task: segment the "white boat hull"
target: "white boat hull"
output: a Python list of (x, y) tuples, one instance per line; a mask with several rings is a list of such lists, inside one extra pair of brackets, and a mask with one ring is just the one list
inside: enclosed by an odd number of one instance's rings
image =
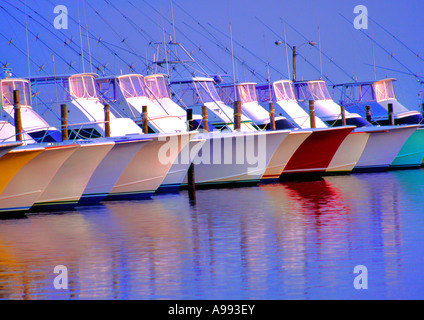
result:
[[(206, 140), (199, 153), (193, 162), (195, 166), (195, 180), (196, 186), (222, 186), (236, 184), (254, 184), (259, 182), (263, 176), (269, 164), (273, 166), (275, 162), (270, 163), (274, 154), (282, 143), (289, 136), (290, 131), (268, 131), (264, 132), (244, 132), (210, 133), (202, 134), (198, 136)], [(184, 180), (184, 185), (187, 184), (187, 176)]]
[[(119, 200), (142, 199), (148, 198), (155, 193), (164, 180), (167, 174), (171, 168), (182, 149), (189, 143), (191, 136), (197, 134), (197, 131), (192, 133), (170, 134), (163, 134), (147, 135), (153, 140), (149, 144), (142, 148), (132, 159), (105, 200)], [(164, 150), (173, 150), (166, 158), (166, 160), (160, 157)]]
[[(172, 166), (165, 178), (163, 182), (160, 186), (156, 192), (157, 194), (162, 193), (168, 193), (177, 192), (180, 187), (183, 183), (186, 176), (189, 168), (195, 156), (206, 141), (207, 140), (201, 139), (193, 139), (184, 147)], [(189, 161), (184, 160), (189, 158)]]
[(262, 178), (262, 182), (268, 182), (274, 181), (279, 178), (285, 167), (291, 157), (299, 147), (306, 139), (313, 132), (309, 131), (297, 131), (293, 130), (280, 145), (272, 157), (270, 161)]
[(93, 143), (90, 142), (81, 144), (69, 158), (65, 162), (40, 196), (34, 205), (31, 209), (33, 211), (47, 211), (65, 209), (72, 209), (77, 205), (92, 175), (100, 163), (114, 146), (114, 143)]
[(0, 197), (0, 207), (4, 209), (8, 208), (15, 211), (19, 208), (22, 210), (28, 210), (37, 200), (63, 164), (76, 150), (76, 146), (69, 145), (69, 146), (46, 147), (43, 151), (30, 161), (16, 174), (3, 191)]
[(353, 171), (354, 172), (368, 172), (383, 171), (387, 170), (390, 165), (394, 160), (407, 140), (417, 128), (414, 126), (390, 126), (388, 127), (370, 127), (358, 128), (353, 131), (358, 132), (368, 132), (370, 135), (366, 146), (358, 162)]
[(140, 150), (148, 144), (152, 140), (146, 139), (144, 140), (139, 140), (117, 141), (113, 147), (99, 165), (91, 177), (78, 204), (81, 205), (89, 205), (96, 204), (104, 200), (113, 188), (125, 169), (129, 163)]
[(350, 173), (354, 168), (357, 164), (367, 144), (369, 137), (369, 133), (363, 132), (351, 132), (346, 138), (340, 146), (329, 165), (326, 172), (330, 174), (343, 173)]

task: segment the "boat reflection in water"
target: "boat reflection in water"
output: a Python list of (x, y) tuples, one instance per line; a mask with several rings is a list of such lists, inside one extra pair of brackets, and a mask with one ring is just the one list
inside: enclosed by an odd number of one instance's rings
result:
[[(185, 192), (155, 198), (146, 201), (108, 202), (103, 205), (61, 215), (29, 215), (26, 219), (2, 221), (0, 225), (0, 297), (32, 299), (49, 298), (188, 299), (310, 299), (423, 298), (422, 288), (424, 281), (420, 274), (424, 264), (421, 258), (424, 254), (421, 214), (424, 170), (407, 171), (333, 177), (311, 182), (291, 182), (245, 188), (197, 190), (197, 205), (190, 206)], [(56, 291), (53, 286), (55, 275), (52, 271), (57, 264), (67, 266), (69, 274), (69, 289)], [(368, 290), (354, 290), (354, 268), (357, 264), (368, 267)]]

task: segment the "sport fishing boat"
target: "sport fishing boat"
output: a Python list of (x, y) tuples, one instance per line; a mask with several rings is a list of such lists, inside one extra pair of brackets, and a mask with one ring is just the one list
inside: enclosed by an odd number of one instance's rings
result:
[[(388, 169), (389, 167), (398, 156), (403, 158), (403, 155), (399, 153), (406, 142), (417, 129), (420, 125), (386, 126), (373, 127), (364, 119), (359, 114), (346, 111), (345, 114), (346, 123), (356, 125), (355, 133), (364, 132), (370, 134), (366, 147), (353, 171), (358, 172), (383, 171)], [(328, 125), (337, 127), (341, 122), (341, 107), (333, 101), (323, 80), (316, 80), (312, 81), (300, 81), (294, 83), (295, 94), (299, 104), (305, 111), (309, 109), (308, 102), (313, 99), (316, 115)], [(408, 166), (416, 166), (416, 163), (409, 163)]]
[[(148, 131), (152, 133), (177, 133), (188, 132), (186, 120), (186, 113), (183, 109), (179, 107), (168, 111), (159, 104), (154, 104), (155, 96), (161, 97), (168, 96), (166, 86), (163, 87), (164, 82), (149, 76), (149, 87), (146, 87), (144, 77), (135, 73), (130, 75), (126, 75), (97, 78), (95, 78), (97, 89), (103, 99), (109, 103), (113, 103), (118, 111), (122, 116), (130, 118), (142, 128), (143, 122), (142, 114), (143, 110), (143, 106), (147, 106), (148, 114)], [(194, 156), (206, 140), (202, 139), (191, 138), (174, 162), (171, 168), (156, 193), (165, 193), (178, 191), (192, 161)]]
[[(334, 86), (335, 92), (340, 94), (339, 103), (344, 106), (351, 112), (356, 112), (366, 119), (367, 115), (367, 107), (368, 105), (371, 118), (370, 123), (376, 125), (386, 125), (391, 124), (391, 120), (388, 115), (389, 103), (392, 107), (394, 120), (394, 124), (420, 124), (422, 121), (422, 115), (417, 111), (410, 111), (396, 99), (393, 82), (397, 80), (392, 78), (375, 81), (348, 83), (338, 84)], [(418, 167), (420, 162), (424, 160), (424, 127), (420, 126), (411, 136), (406, 142), (390, 167), (395, 169), (400, 168)]]
[[(119, 116), (116, 111), (111, 109), (109, 125), (110, 130), (109, 137), (103, 143), (113, 143), (115, 146), (105, 159), (105, 163), (100, 163), (94, 168), (99, 170), (92, 176), (92, 180), (87, 182), (82, 197), (91, 203), (96, 202), (103, 198), (107, 200), (126, 199), (139, 199), (149, 197), (154, 193), (163, 181), (172, 165), (167, 157), (164, 162), (159, 156), (162, 149), (167, 148), (172, 151), (173, 162), (194, 133), (156, 134), (144, 135), (140, 127), (131, 119)], [(70, 139), (92, 139), (101, 137), (106, 135), (106, 127), (104, 106), (98, 97), (94, 80), (98, 76), (95, 74), (79, 74), (68, 76), (31, 78), (35, 92), (42, 87), (44, 95), (38, 94), (34, 106), (45, 119), (52, 125), (59, 125), (61, 117), (53, 106), (59, 104), (67, 104), (67, 114), (69, 124), (74, 127), (70, 134)], [(146, 144), (137, 151), (133, 157), (129, 155), (121, 156), (124, 160), (114, 163), (112, 159), (118, 158), (123, 149), (116, 146), (123, 143), (129, 143)], [(57, 90), (58, 86), (61, 90), (61, 100), (54, 99), (55, 95), (49, 94), (49, 89)], [(98, 140), (95, 145), (99, 144)]]
[[(191, 108), (195, 114), (202, 115), (202, 107), (207, 106), (208, 126), (214, 130), (204, 136), (208, 141), (205, 145), (211, 150), (209, 159), (226, 157), (225, 152), (232, 150), (237, 150), (237, 144), (246, 140), (246, 147), (251, 147), (258, 151), (256, 160), (261, 160), (262, 164), (252, 171), (247, 152), (239, 152), (238, 156), (245, 158), (235, 164), (225, 160), (224, 165), (205, 165), (196, 172), (196, 180), (206, 184), (218, 182), (251, 182), (256, 183), (262, 180), (277, 180), (289, 157), (294, 153), (298, 143), (306, 136), (300, 135), (293, 139), (287, 140), (291, 130), (262, 131), (245, 115), (241, 114), (240, 131), (234, 131), (234, 110), (223, 102), (216, 90), (213, 79), (208, 77), (196, 77), (187, 79), (172, 81), (172, 88), (175, 93), (173, 98), (184, 106)], [(228, 150), (224, 147), (221, 153), (221, 147), (215, 148), (214, 145), (220, 145), (219, 139), (223, 139), (224, 144), (232, 145)], [(222, 178), (212, 176), (218, 173)], [(157, 102), (162, 104), (161, 99)]]
[[(50, 141), (55, 137), (60, 137), (60, 133), (57, 129), (49, 127), (46, 122), (33, 111), (30, 105), (28, 82), (23, 79), (7, 79), (1, 81), (1, 110), (2, 116), (9, 121), (13, 120), (14, 113), (12, 103), (13, 90), (19, 90), (21, 99), (21, 111), (24, 110), (26, 116), (22, 117), (22, 129), (27, 128), (29, 132), (23, 131), (22, 136), (24, 145), (13, 150), (1, 158), (5, 185), (3, 185), (0, 197), (0, 206), (3, 211), (25, 212), (31, 208), (40, 198), (63, 165), (74, 153), (78, 146), (70, 144), (66, 145), (48, 142), (42, 142), (43, 137)], [(3, 121), (0, 131), (0, 139), (4, 141), (16, 140), (16, 129), (11, 123)], [(61, 190), (65, 190), (64, 185), (65, 179), (62, 183)], [(78, 175), (74, 171), (72, 175)]]
[[(309, 113), (306, 113), (297, 103), (293, 89), (292, 82), (288, 80), (280, 80), (271, 84), (256, 85), (257, 98), (250, 102), (250, 108), (262, 108), (259, 102), (263, 105), (274, 102), (275, 115), (289, 119), (293, 126), (292, 132), (295, 133), (306, 131), (311, 133), (295, 152), (282, 173), (282, 178), (293, 175), (304, 174), (310, 175), (312, 172), (316, 175), (343, 173), (350, 173), (359, 159), (365, 147), (368, 136), (364, 134), (358, 135), (352, 135), (353, 126), (347, 126), (339, 128), (328, 128), (319, 118), (315, 117), (315, 128), (311, 128), (311, 121)], [(256, 87), (253, 85), (252, 90)]]
[[(19, 90), (20, 96), (22, 126), (26, 135), (33, 139), (32, 143), (37, 143), (37, 145), (31, 145), (31, 148), (44, 148), (44, 152), (38, 156), (25, 167), (13, 181), (17, 186), (9, 185), (8, 187), (12, 194), (22, 190), (26, 190), (32, 185), (25, 182), (25, 176), (32, 176), (36, 174), (42, 174), (41, 178), (31, 180), (46, 184), (43, 189), (38, 188), (36, 193), (25, 192), (34, 199), (31, 210), (36, 211), (71, 209), (76, 206), (89, 179), (98, 165), (97, 159), (102, 155), (103, 150), (111, 148), (111, 142), (107, 142), (103, 147), (100, 143), (93, 143), (91, 148), (78, 148), (80, 145), (70, 142), (61, 142), (62, 136), (59, 130), (51, 126), (32, 108), (28, 81), (24, 79), (6, 79), (1, 82), (2, 98), (2, 111), (5, 118), (10, 122), (14, 122), (13, 101), (13, 90)], [(95, 156), (85, 159), (91, 163), (84, 163), (84, 168), (78, 169), (81, 164), (81, 160), (92, 153), (91, 149), (96, 150)], [(107, 155), (103, 152), (103, 158)]]

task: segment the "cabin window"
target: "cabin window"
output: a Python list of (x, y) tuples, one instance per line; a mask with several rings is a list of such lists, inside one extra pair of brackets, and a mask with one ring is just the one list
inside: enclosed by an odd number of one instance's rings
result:
[(213, 84), (213, 82), (200, 81), (196, 81), (195, 84), (198, 94), (200, 98), (203, 103), (221, 101), (221, 100)]
[(361, 101), (370, 101), (374, 100), (373, 92), (371, 84), (363, 84), (365, 85), (361, 85), (360, 90), (361, 88)]
[(374, 88), (376, 96), (376, 100), (379, 101), (391, 99), (395, 99), (395, 96), (393, 87), (393, 83), (390, 81), (382, 81), (384, 82), (380, 82), (374, 83)]
[(94, 77), (90, 76), (76, 76), (70, 78), (70, 91), (72, 96), (77, 99), (92, 99), (97, 98), (97, 96), (94, 83)]
[(291, 83), (289, 82), (280, 82), (274, 84), (274, 88), (277, 102), (278, 101), (284, 101), (295, 100), (295, 98), (293, 88)]
[(146, 87), (150, 90), (149, 94), (149, 98), (152, 100), (164, 98), (169, 98), (169, 95), (165, 80), (163, 76), (151, 76), (153, 77), (148, 77), (144, 78), (144, 80)]
[(271, 91), (269, 86), (262, 86), (256, 88), (258, 101), (263, 102), (270, 102), (271, 100)]
[(310, 90), (313, 98), (313, 100), (324, 100), (331, 99), (331, 97), (326, 86), (324, 82), (310, 82), (309, 85)]
[(297, 98), (299, 101), (303, 101), (312, 100), (312, 97), (309, 90), (308, 83), (297, 83), (299, 84), (295, 84), (295, 91)]
[(29, 106), (31, 103), (30, 104), (30, 99), (29, 86), (27, 82), (23, 81), (2, 81), (1, 86), (2, 84), (2, 102), (3, 106), (13, 106), (14, 102), (13, 96), (13, 92), (14, 90), (18, 90), (20, 94), (20, 101), (21, 105), (25, 105)]
[(248, 84), (250, 85), (237, 85), (238, 93), (239, 98), (242, 103), (242, 104), (254, 101), (256, 101), (256, 93), (254, 89), (254, 85), (252, 84)]

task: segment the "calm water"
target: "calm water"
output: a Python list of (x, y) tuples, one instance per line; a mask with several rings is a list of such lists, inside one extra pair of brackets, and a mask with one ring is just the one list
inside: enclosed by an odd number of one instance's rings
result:
[[(59, 214), (45, 214), (31, 215), (24, 219), (0, 221), (0, 298), (6, 299), (234, 299), (385, 299), (424, 298), (424, 170), (410, 170), (405, 171), (326, 178), (322, 181), (268, 185), (254, 187), (197, 191), (197, 206), (190, 206), (185, 192), (176, 195), (158, 196), (151, 200), (134, 202), (112, 202), (87, 209)], [(53, 284), (55, 276), (53, 270), (56, 265), (64, 265), (68, 268), (69, 290), (55, 290)], [(356, 275), (352, 271), (357, 264), (368, 268), (368, 290), (356, 290), (352, 284)]]

